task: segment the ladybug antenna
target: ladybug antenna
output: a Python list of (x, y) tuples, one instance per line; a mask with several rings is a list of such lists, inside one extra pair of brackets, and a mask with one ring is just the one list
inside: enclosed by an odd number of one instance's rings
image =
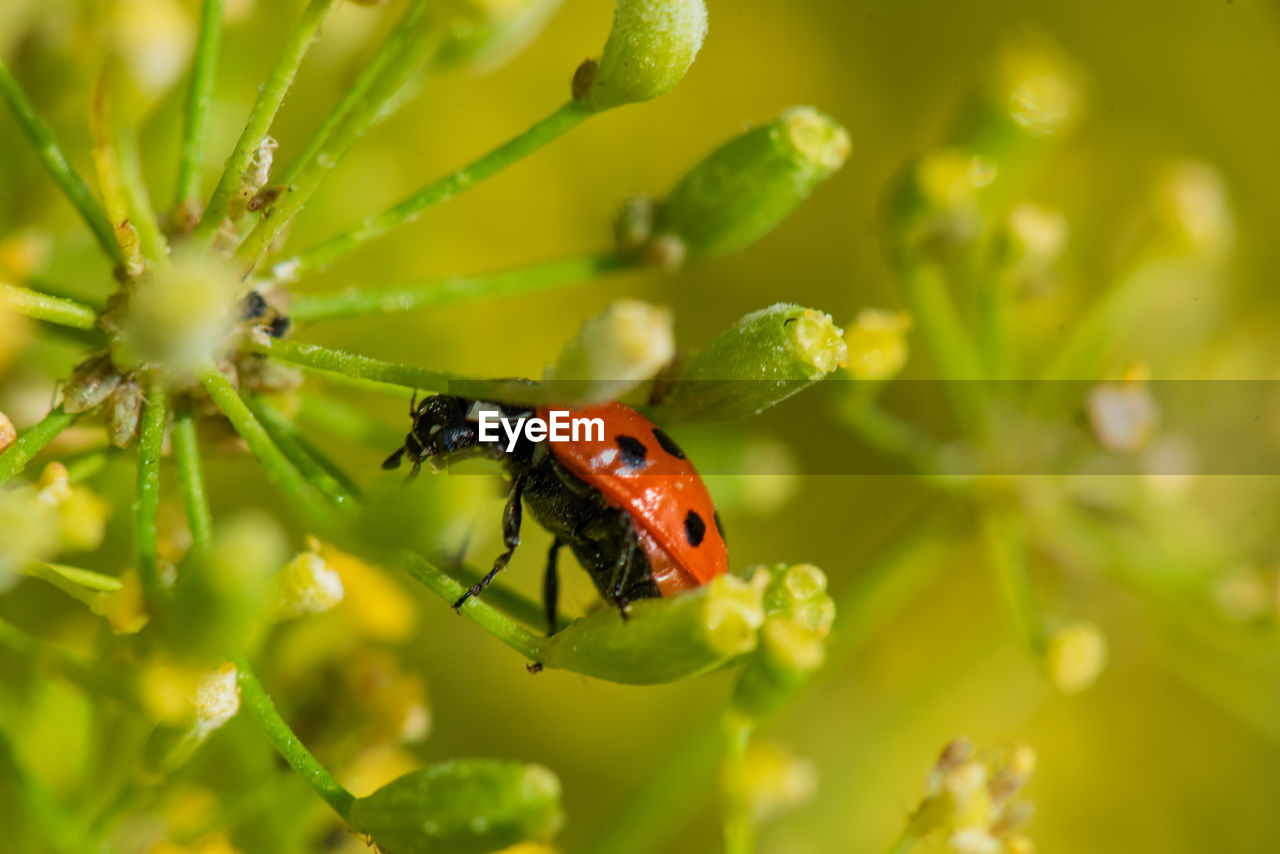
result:
[(412, 395), (409, 410), (410, 417), (413, 417), (417, 415), (417, 401), (418, 389), (415, 388)]

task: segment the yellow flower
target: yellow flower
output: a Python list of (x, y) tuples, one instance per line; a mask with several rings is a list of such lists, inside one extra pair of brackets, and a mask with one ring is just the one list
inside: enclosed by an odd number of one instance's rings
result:
[(845, 336), (849, 357), (848, 371), (857, 379), (867, 381), (880, 381), (890, 379), (898, 374), (906, 363), (909, 352), (907, 335), (912, 325), (912, 318), (906, 312), (895, 312), (872, 308), (866, 308), (861, 311), (853, 324), (848, 327)]
[(96, 614), (106, 617), (114, 634), (136, 634), (148, 623), (150, 616), (147, 611), (139, 576), (136, 570), (130, 569), (124, 572), (120, 578), (122, 588), (114, 592), (98, 594), (90, 605), (91, 610)]

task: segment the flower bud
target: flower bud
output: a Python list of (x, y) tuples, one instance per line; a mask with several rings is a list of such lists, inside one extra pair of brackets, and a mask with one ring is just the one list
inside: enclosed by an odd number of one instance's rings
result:
[(732, 775), (726, 775), (725, 790), (747, 807), (755, 823), (760, 824), (807, 803), (815, 793), (817, 786), (817, 774), (814, 762), (794, 756), (785, 746), (774, 743), (753, 741), (749, 746), (741, 765), (733, 769)]
[(548, 376), (556, 395), (566, 401), (584, 403), (615, 399), (656, 374), (675, 357), (675, 346), (672, 314), (669, 309), (634, 300), (620, 300), (613, 303), (602, 313), (584, 322), (575, 337), (564, 349)]
[(562, 822), (559, 780), (544, 766), (493, 760), (474, 759), (443, 762), (406, 774), (371, 795), (354, 801), (349, 818), (350, 826), (387, 854), (430, 854), (441, 851), (493, 851), (528, 840), (549, 840)]
[(646, 101), (663, 95), (680, 82), (693, 62), (707, 34), (707, 11), (703, 0), (618, 0), (613, 24), (601, 58), (584, 66), (588, 80), (575, 80), (575, 88), (582, 91), (581, 98), (594, 110), (603, 110), (631, 103)]
[(150, 620), (139, 576), (136, 570), (130, 569), (124, 572), (120, 578), (121, 586), (119, 590), (98, 594), (90, 605), (92, 612), (106, 618), (114, 634), (137, 634)]
[(691, 358), (656, 408), (654, 417), (661, 422), (692, 419), (725, 420), (755, 414), (814, 384), (847, 362), (848, 354), (841, 329), (824, 313), (791, 304), (780, 303), (745, 316)]
[(670, 599), (647, 599), (631, 603), (627, 619), (614, 608), (601, 609), (549, 637), (538, 653), (538, 662), (546, 667), (564, 669), (623, 684), (656, 684), (691, 677), (723, 665), (727, 660), (755, 649), (758, 631), (765, 618), (761, 599), (768, 574), (762, 574), (750, 583), (731, 575), (722, 575), (696, 590)]
[(753, 243), (773, 229), (844, 163), (852, 147), (846, 129), (812, 107), (791, 107), (769, 123), (751, 129), (718, 148), (687, 173), (662, 202), (655, 225), (655, 239), (676, 238), (688, 260), (733, 253)]
[(865, 381), (884, 381), (892, 378), (900, 372), (908, 357), (907, 334), (913, 324), (910, 314), (871, 308), (861, 310), (854, 324), (845, 332), (845, 341), (848, 348), (849, 360), (848, 370), (855, 378)]
[(343, 601), (344, 589), (341, 577), (315, 550), (298, 554), (278, 572), (272, 582), (270, 614), (274, 620), (283, 620), (313, 614), (324, 613)]
[(1100, 630), (1092, 623), (1077, 623), (1056, 632), (1049, 638), (1045, 660), (1051, 682), (1062, 694), (1075, 694), (1083, 691), (1092, 685), (1105, 667), (1107, 652), (1106, 641)]

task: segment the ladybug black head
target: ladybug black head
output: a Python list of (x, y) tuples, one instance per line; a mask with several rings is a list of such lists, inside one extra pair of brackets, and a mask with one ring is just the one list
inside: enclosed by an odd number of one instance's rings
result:
[(446, 395), (431, 395), (411, 408), (413, 423), (403, 446), (390, 455), (383, 463), (384, 470), (398, 468), (404, 456), (408, 456), (416, 472), (423, 462), (462, 455), (477, 448), (479, 441), (476, 424), (466, 418), (471, 402), (462, 398)]

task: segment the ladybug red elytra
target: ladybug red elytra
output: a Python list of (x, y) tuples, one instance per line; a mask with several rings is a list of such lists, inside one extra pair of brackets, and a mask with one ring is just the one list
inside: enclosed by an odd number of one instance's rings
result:
[[(627, 603), (640, 598), (667, 597), (700, 586), (728, 570), (723, 528), (705, 484), (679, 447), (661, 429), (633, 409), (617, 402), (585, 407), (532, 407), (488, 402), (448, 395), (432, 395), (411, 406), (412, 426), (403, 446), (389, 456), (382, 468), (396, 469), (407, 456), (415, 474), (424, 462), (451, 461), (470, 456), (483, 456), (501, 461), (511, 477), (511, 489), (503, 514), (504, 552), (497, 557), (490, 572), (453, 604), (456, 609), (481, 591), (506, 566), (519, 542), (523, 500), (536, 518), (553, 536), (544, 579), (544, 605), (550, 631), (555, 631), (558, 585), (557, 560), (559, 549), (567, 545), (591, 576), (602, 596), (625, 612)], [(511, 444), (480, 440), (479, 412), (496, 410), (502, 419), (511, 421), (536, 416), (548, 420), (553, 408), (575, 418), (601, 419), (604, 436), (583, 441), (535, 442), (522, 434)]]

